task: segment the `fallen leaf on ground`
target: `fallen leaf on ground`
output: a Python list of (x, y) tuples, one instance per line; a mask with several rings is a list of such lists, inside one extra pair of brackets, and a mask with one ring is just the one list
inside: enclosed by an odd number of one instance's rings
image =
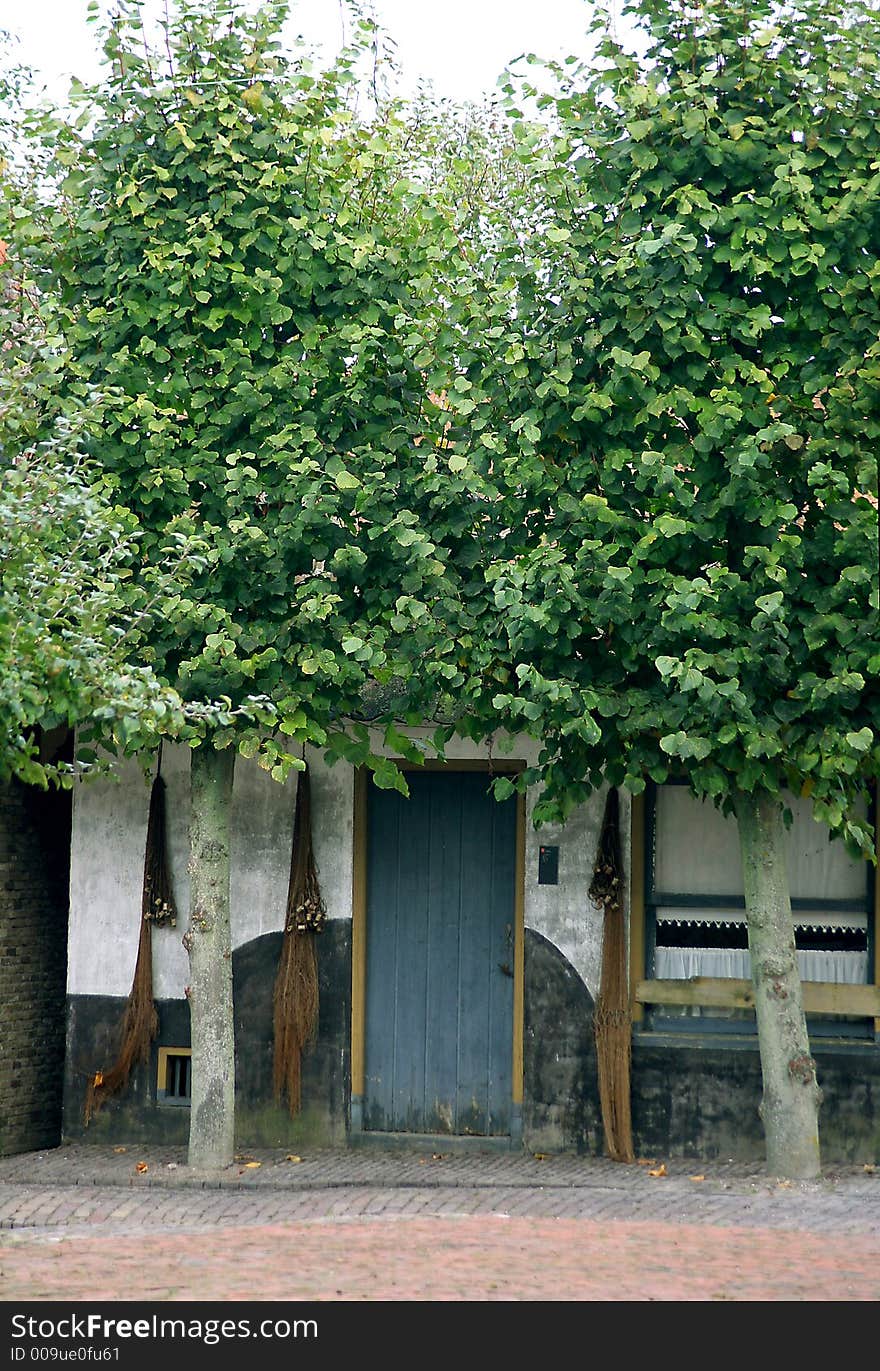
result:
[(144, 1162), (137, 1162), (135, 1166), (136, 1173), (143, 1174), (148, 1171), (148, 1164)]
[(251, 1169), (258, 1168), (263, 1164), (258, 1161), (249, 1161), (245, 1163), (245, 1169)]
[(876, 1171), (876, 1165), (872, 1163), (864, 1164), (863, 1170), (869, 1174), (874, 1174)]
[(303, 1160), (301, 1156), (294, 1154), (288, 1154), (285, 1159), (288, 1162), (294, 1163), (298, 1163)]
[(546, 1159), (546, 1154), (542, 1153), (534, 1153), (533, 1155), (534, 1159), (538, 1160), (542, 1160)]
[(667, 1174), (665, 1164), (661, 1164), (660, 1166), (648, 1172), (649, 1176), (656, 1177), (665, 1177)]
[(637, 1159), (637, 1164), (641, 1166), (645, 1166), (650, 1167), (657, 1165), (656, 1159), (645, 1159)]
[(118, 1146), (113, 1149), (114, 1153), (119, 1154), (125, 1153), (128, 1149), (124, 1146)]
[(700, 1182), (705, 1180), (705, 1174), (698, 1174), (688, 1177), (693, 1182)]

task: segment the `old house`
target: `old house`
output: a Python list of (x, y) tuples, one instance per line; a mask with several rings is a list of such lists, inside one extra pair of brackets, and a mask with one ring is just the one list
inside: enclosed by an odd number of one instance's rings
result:
[[(488, 792), (489, 772), (525, 765), (535, 743), (515, 738), (500, 758), (464, 741), (449, 746), (449, 762), (410, 774), (411, 799), (380, 789), (345, 763), (328, 768), (317, 754), (309, 758), (314, 851), (327, 917), (316, 943), (319, 978), (319, 1035), (303, 1064), (302, 1107), (295, 1117), (274, 1097), (272, 1001), (289, 875), (297, 779), (281, 788), (249, 761), (237, 764), (232, 864), (237, 1140), (243, 1146), (442, 1139), (449, 1145), (602, 1152), (603, 1138), (593, 1017), (603, 957), (603, 913), (589, 896), (606, 801), (600, 792), (558, 829), (533, 829), (531, 796), (498, 802)], [(632, 1125), (637, 1154), (761, 1157), (764, 1144), (757, 1108), (761, 1087), (735, 826), (679, 786), (665, 786), (636, 799), (620, 794), (620, 831), (630, 978)], [(137, 1066), (127, 1087), (85, 1123), (87, 1082), (111, 1064), (137, 952), (149, 786), (134, 763), (122, 767), (115, 779), (77, 786), (73, 801), (63, 1130), (66, 1137), (186, 1141), (190, 1072), (186, 957), (188, 749), (171, 748), (163, 760), (170, 864), (180, 920), (152, 930), (153, 984), (159, 1027), (148, 1068)], [(794, 800), (788, 862), (805, 1002), (821, 1088), (820, 1136), (825, 1159), (869, 1159), (880, 1149), (880, 911), (874, 867), (852, 858), (812, 820), (806, 802)]]

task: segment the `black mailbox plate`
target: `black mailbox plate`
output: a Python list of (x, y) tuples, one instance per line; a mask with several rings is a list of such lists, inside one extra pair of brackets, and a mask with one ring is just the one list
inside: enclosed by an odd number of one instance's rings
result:
[(538, 883), (544, 885), (558, 885), (558, 864), (559, 850), (558, 846), (539, 845), (538, 874)]

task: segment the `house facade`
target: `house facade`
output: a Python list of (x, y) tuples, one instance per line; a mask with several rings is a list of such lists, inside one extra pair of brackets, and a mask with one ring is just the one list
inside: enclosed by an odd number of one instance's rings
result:
[[(534, 794), (497, 802), (488, 791), (491, 773), (522, 768), (534, 757), (534, 741), (511, 738), (495, 756), (463, 739), (450, 745), (446, 763), (409, 772), (410, 798), (379, 789), (360, 771), (309, 755), (313, 846), (327, 918), (315, 939), (319, 981), (318, 1037), (303, 1061), (302, 1105), (294, 1117), (273, 1092), (273, 998), (288, 888), (297, 778), (280, 787), (253, 763), (238, 759), (234, 795), (231, 890), (236, 1051), (236, 1143), (240, 1147), (409, 1142), (602, 1154), (603, 1136), (593, 1015), (602, 968), (603, 912), (589, 896), (607, 796), (599, 791), (558, 829), (531, 823)], [(637, 1156), (761, 1157), (765, 1148), (758, 1110), (761, 1091), (735, 827), (680, 787), (665, 786), (644, 797), (619, 796), (632, 1018), (631, 1110)], [(114, 778), (78, 785), (74, 795), (71, 845), (63, 1131), (67, 1138), (186, 1142), (191, 1071), (187, 985), (189, 749), (180, 746), (163, 752), (169, 857), (179, 922), (152, 930), (153, 989), (159, 1025), (149, 1064), (135, 1067), (128, 1084), (85, 1123), (87, 1083), (111, 1066), (137, 954), (150, 785), (134, 762), (120, 766)], [(873, 1160), (880, 1149), (880, 970), (875, 869), (831, 843), (801, 802), (795, 802), (788, 855), (801, 971), (823, 1102), (819, 1134), (825, 1160)]]

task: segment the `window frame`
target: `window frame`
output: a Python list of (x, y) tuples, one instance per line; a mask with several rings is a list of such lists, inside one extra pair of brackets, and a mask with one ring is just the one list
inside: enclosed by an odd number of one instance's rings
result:
[[(660, 981), (653, 975), (657, 907), (745, 909), (742, 897), (683, 895), (653, 889), (656, 798), (658, 787), (649, 781), (644, 794), (632, 797), (630, 870), (630, 955), (631, 1009), (634, 1028), (656, 1033), (731, 1034), (752, 1039), (756, 1032), (751, 982), (717, 977), (675, 981)], [(818, 909), (842, 912), (867, 911), (868, 984), (852, 985), (813, 981), (802, 981), (809, 1032), (816, 1037), (846, 1038), (858, 1042), (880, 1041), (880, 867), (866, 861), (866, 900), (831, 900), (809, 897), (792, 898), (793, 913)], [(709, 1014), (685, 1018), (664, 1013), (664, 1007), (677, 1004), (730, 1009), (751, 1009), (749, 1016), (731, 1019)], [(876, 830), (877, 795), (871, 797), (869, 811)], [(686, 780), (671, 780), (665, 784), (687, 785)]]
[[(157, 1050), (157, 1072), (156, 1101), (158, 1105), (179, 1108), (191, 1108), (192, 1070), (191, 1062), (192, 1052), (191, 1047), (171, 1046), (160, 1046)], [(167, 1086), (169, 1063), (171, 1058), (187, 1058), (190, 1064), (187, 1074), (188, 1093), (176, 1095), (168, 1093)]]

